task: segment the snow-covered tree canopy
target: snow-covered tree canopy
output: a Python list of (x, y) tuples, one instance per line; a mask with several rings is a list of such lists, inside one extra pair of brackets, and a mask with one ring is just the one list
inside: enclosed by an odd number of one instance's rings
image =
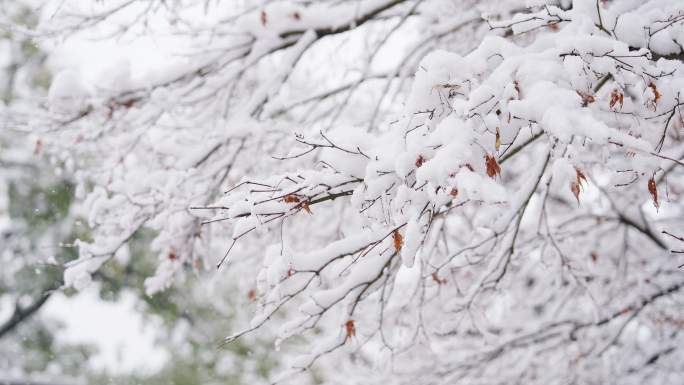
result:
[(225, 342), (267, 330), (276, 334), (288, 369), (273, 381), (301, 381), (296, 373), (319, 368), (326, 383), (488, 384), (607, 383), (680, 383), (684, 375), (681, 298), (684, 239), (683, 173), (684, 3), (674, 0), (491, 1), (387, 0), (295, 2), (176, 2), (130, 0), (80, 9), (66, 1), (33, 34), (61, 38), (91, 30), (103, 38), (144, 34), (172, 39), (179, 58), (143, 75), (134, 75), (126, 64), (116, 63), (97, 84), (86, 84), (77, 71), (64, 71), (55, 78), (49, 94), (49, 113), (38, 114), (28, 123), (42, 131), (54, 154), (76, 172), (94, 239), (79, 241), (80, 258), (66, 267), (65, 283), (80, 288), (116, 253), (125, 253), (127, 241), (141, 228), (158, 232), (151, 246), (159, 255), (158, 272), (145, 283), (150, 294), (168, 287), (186, 266), (199, 272), (214, 268), (236, 283), (237, 295), (253, 303), (254, 318)]

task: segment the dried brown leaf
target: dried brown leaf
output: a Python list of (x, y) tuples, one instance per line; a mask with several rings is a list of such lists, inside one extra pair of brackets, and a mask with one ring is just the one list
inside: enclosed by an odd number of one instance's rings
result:
[(442, 285), (447, 283), (447, 280), (444, 278), (440, 278), (437, 272), (433, 272), (431, 276), (434, 282), (435, 281), (438, 285)]
[(619, 101), (620, 104), (620, 109), (622, 109), (624, 102), (624, 96), (618, 89), (614, 89), (611, 93), (611, 99), (609, 105), (611, 109), (613, 109)]
[(658, 210), (659, 208), (658, 193), (656, 183), (653, 177), (651, 177), (648, 181), (648, 190), (652, 197), (654, 205)]
[(416, 168), (420, 168), (424, 163), (425, 162), (425, 158), (421, 155), (420, 154), (416, 160), (415, 164)]
[(657, 104), (660, 99), (661, 99), (662, 95), (658, 90), (655, 84), (651, 82), (648, 86), (653, 91), (654, 97), (654, 104)]
[(400, 252), (403, 244), (403, 237), (399, 231), (395, 230), (393, 234), (393, 241), (396, 252)]
[(579, 202), (580, 188), (580, 184), (577, 182), (571, 182), (570, 187), (570, 189), (573, 194), (577, 200), (579, 206), (580, 200)]
[(346, 320), (345, 326), (346, 334), (347, 338), (351, 338), (355, 336), (356, 335), (355, 324), (353, 320), (348, 320), (347, 322)]
[(486, 169), (487, 175), (491, 178), (495, 178), (500, 175), (501, 171), (500, 165), (498, 163), (495, 157), (488, 154), (485, 157), (486, 165)]
[(591, 251), (590, 256), (592, 260), (592, 262), (596, 263), (598, 259), (598, 253), (595, 251)]
[(312, 212), (309, 206), (308, 202), (305, 201), (301, 203), (302, 210), (303, 208), (308, 214), (312, 215)]
[(586, 176), (582, 170), (576, 167), (575, 166), (576, 174), (576, 180), (577, 182), (581, 187), (584, 182), (587, 182), (587, 180)]
[(581, 107), (586, 107), (590, 104), (595, 102), (595, 97), (592, 95), (588, 93), (584, 93), (579, 91), (576, 91), (579, 96), (581, 97), (582, 101), (581, 105), (583, 106)]

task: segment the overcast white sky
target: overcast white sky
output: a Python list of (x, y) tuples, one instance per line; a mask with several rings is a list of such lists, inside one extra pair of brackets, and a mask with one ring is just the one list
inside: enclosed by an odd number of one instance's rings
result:
[(53, 295), (46, 305), (43, 316), (59, 320), (65, 324), (65, 329), (56, 335), (59, 341), (71, 343), (84, 343), (96, 345), (101, 351), (91, 362), (93, 369), (106, 369), (116, 372), (141, 371), (154, 371), (162, 366), (167, 356), (162, 349), (154, 347), (158, 320), (149, 317), (144, 319), (136, 309), (137, 299), (135, 294), (124, 292), (119, 302), (106, 302), (98, 298), (97, 288), (93, 287), (69, 298), (59, 292)]

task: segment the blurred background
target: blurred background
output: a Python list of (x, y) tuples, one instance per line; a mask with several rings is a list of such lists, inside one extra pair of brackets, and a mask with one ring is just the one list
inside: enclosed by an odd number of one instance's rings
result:
[[(227, 347), (218, 347), (241, 305), (246, 307), (250, 299), (231, 299), (227, 283), (219, 276), (204, 277), (200, 280), (189, 277), (180, 285), (154, 296), (145, 296), (143, 280), (154, 272), (156, 260), (145, 255), (152, 233), (137, 232), (129, 246), (119, 250), (114, 261), (98, 272), (94, 284), (84, 291), (63, 289), (63, 264), (77, 257), (73, 239), (88, 239), (88, 229), (79, 219), (79, 211), (74, 202), (74, 186), (62, 167), (42, 151), (43, 142), (31, 133), (17, 130), (8, 114), (3, 114), (0, 130), (0, 384), (43, 384), (47, 385), (106, 384), (233, 384), (252, 383), (268, 374), (276, 365), (269, 356), (270, 347), (263, 342), (247, 340)], [(21, 104), (45, 98), (53, 75), (59, 69), (80, 64), (80, 68), (93, 70), (85, 76), (94, 76), (103, 71), (114, 57), (134, 54), (144, 48), (130, 42), (99, 43), (75, 38), (64, 44), (57, 42), (50, 46), (38, 46), (28, 35), (0, 26), (0, 109), (21, 110)], [(34, 1), (0, 0), (0, 12), (3, 23), (8, 21), (31, 28), (39, 22), (40, 12)], [(146, 65), (154, 65), (156, 58), (148, 52)]]

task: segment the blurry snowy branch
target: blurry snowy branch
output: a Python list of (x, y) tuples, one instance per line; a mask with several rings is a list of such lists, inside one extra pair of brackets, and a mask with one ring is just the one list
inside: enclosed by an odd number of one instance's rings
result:
[(0, 379), (0, 383), (4, 385), (65, 385), (67, 384), (48, 382), (35, 382), (31, 381), (13, 380), (8, 380)]

